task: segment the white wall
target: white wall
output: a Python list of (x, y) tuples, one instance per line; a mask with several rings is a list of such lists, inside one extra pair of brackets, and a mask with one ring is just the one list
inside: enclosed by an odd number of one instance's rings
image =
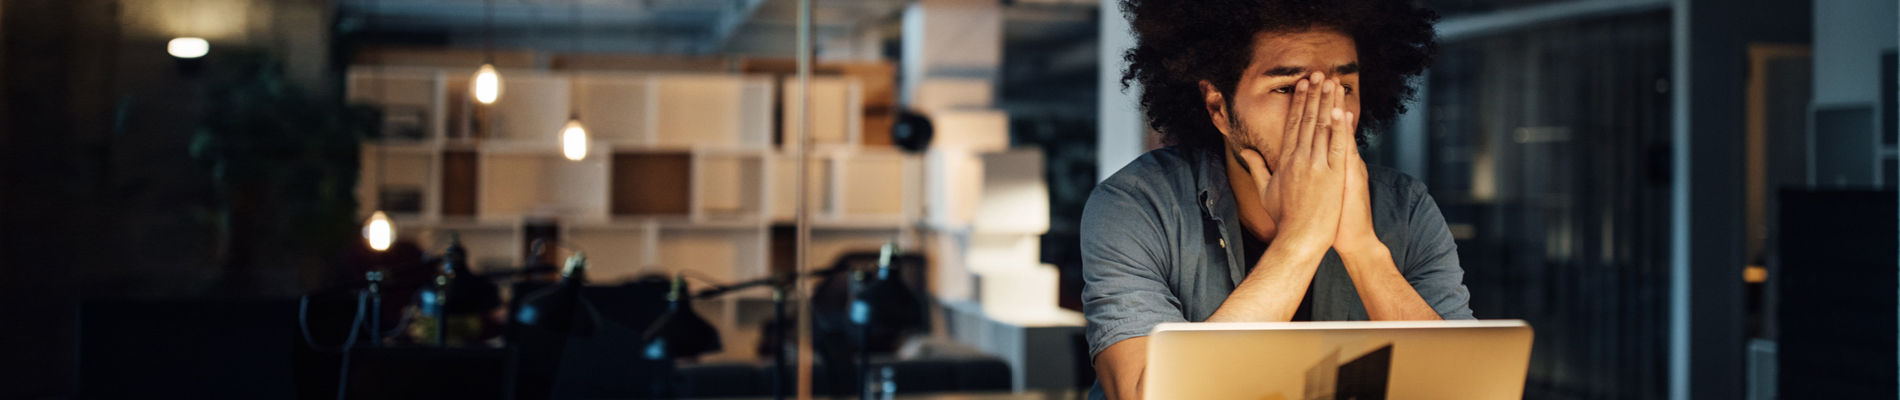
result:
[(1098, 90), (1098, 181), (1106, 179), (1145, 152), (1146, 123), (1139, 106), (1138, 100), (1141, 90), (1139, 86), (1131, 86), (1124, 93), (1120, 81), (1125, 64), (1122, 59), (1123, 53), (1135, 44), (1129, 23), (1119, 8), (1112, 2), (1105, 2), (1099, 9), (1101, 14)]

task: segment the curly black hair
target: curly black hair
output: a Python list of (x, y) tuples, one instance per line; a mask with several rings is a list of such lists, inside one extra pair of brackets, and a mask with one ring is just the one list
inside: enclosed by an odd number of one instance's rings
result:
[(1246, 67), (1250, 64), (1256, 35), (1262, 32), (1296, 32), (1314, 29), (1335, 29), (1350, 36), (1356, 43), (1360, 63), (1361, 127), (1356, 139), (1364, 145), (1367, 130), (1381, 131), (1406, 109), (1404, 104), (1418, 92), (1412, 81), (1430, 65), (1438, 47), (1434, 25), (1438, 18), (1436, 12), (1408, 0), (1121, 0), (1120, 9), (1131, 17), (1137, 45), (1123, 55), (1128, 64), (1121, 81), (1126, 90), (1132, 81), (1141, 84), (1141, 103), (1151, 126), (1160, 134), (1163, 144), (1191, 148), (1221, 148), (1224, 140), (1207, 113), (1198, 82), (1205, 80), (1230, 99)]

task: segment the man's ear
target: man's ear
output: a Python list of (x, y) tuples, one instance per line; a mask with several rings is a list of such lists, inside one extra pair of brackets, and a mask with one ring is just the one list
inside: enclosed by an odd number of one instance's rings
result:
[(1221, 92), (1210, 82), (1203, 80), (1198, 85), (1204, 100), (1205, 107), (1214, 126), (1225, 136), (1231, 136), (1230, 127), (1230, 111), (1227, 107), (1228, 103)]

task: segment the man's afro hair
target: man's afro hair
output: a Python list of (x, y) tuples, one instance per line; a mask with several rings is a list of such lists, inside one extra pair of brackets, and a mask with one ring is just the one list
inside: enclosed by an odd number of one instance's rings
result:
[(1205, 79), (1226, 95), (1233, 93), (1252, 56), (1255, 35), (1262, 32), (1296, 32), (1314, 29), (1333, 29), (1349, 35), (1356, 43), (1360, 64), (1361, 128), (1357, 138), (1363, 145), (1366, 131), (1387, 128), (1417, 92), (1413, 82), (1429, 65), (1438, 48), (1434, 26), (1438, 14), (1410, 0), (1121, 0), (1121, 11), (1132, 16), (1131, 24), (1137, 45), (1123, 54), (1128, 66), (1121, 77), (1124, 88), (1138, 82), (1142, 91), (1140, 102), (1152, 127), (1159, 133), (1164, 144), (1192, 148), (1219, 148), (1223, 140), (1207, 113), (1198, 84)]

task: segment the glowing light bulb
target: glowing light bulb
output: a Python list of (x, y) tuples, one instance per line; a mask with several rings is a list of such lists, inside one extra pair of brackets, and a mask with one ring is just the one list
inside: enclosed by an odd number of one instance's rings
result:
[(363, 235), (368, 241), (371, 247), (377, 251), (383, 251), (388, 249), (392, 243), (395, 236), (395, 229), (392, 223), (385, 213), (379, 210), (372, 214), (363, 231)]
[(167, 50), (169, 54), (175, 57), (183, 59), (192, 59), (205, 56), (208, 52), (208, 43), (205, 39), (194, 37), (181, 37), (175, 38), (168, 42)]
[(474, 76), (470, 85), (471, 95), (479, 102), (483, 104), (492, 104), (498, 100), (502, 92), (502, 79), (492, 64), (483, 64)]
[(574, 161), (578, 161), (582, 160), (586, 157), (588, 149), (588, 140), (585, 128), (578, 119), (578, 117), (574, 117), (569, 120), (563, 129), (561, 135), (564, 153), (567, 158)]

